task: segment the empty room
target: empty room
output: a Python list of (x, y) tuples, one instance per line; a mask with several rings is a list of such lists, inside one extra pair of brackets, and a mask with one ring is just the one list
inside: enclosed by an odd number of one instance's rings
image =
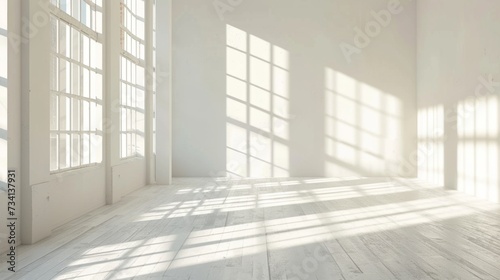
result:
[(61, 279), (277, 280), (500, 279), (500, 2), (495, 0), (25, 0), (0, 0), (0, 279)]

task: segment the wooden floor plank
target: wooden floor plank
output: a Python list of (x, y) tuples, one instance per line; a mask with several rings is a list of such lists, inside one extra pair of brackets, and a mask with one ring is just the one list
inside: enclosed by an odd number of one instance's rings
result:
[(174, 180), (174, 185), (146, 187), (125, 197), (119, 203), (93, 211), (56, 229), (51, 237), (36, 244), (18, 247), (18, 272), (8, 273), (4, 255), (0, 259), (0, 279), (154, 279), (219, 280), (224, 279), (259, 280), (346, 279), (500, 279), (500, 206), (454, 192), (431, 187), (416, 180), (376, 178), (299, 178), (267, 179), (182, 178)]

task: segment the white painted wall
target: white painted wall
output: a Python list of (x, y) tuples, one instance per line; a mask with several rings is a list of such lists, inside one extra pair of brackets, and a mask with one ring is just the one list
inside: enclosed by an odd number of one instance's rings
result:
[[(21, 184), (20, 171), (21, 120), (20, 111), (20, 69), (21, 65), (20, 56), (20, 50), (13, 42), (13, 34), (19, 34), (20, 28), (18, 21), (21, 13), (21, 6), (19, 1), (14, 1), (0, 0), (0, 61), (5, 62), (0, 65), (0, 129), (1, 133), (0, 140), (0, 186), (0, 207), (5, 210), (0, 212), (0, 220), (6, 222), (7, 214), (7, 194), (5, 191), (7, 181), (6, 179), (7, 169), (16, 170), (17, 179), (14, 185), (16, 186), (16, 217), (20, 218), (20, 188)], [(6, 226), (0, 229), (0, 252), (4, 252), (7, 248), (8, 244), (6, 239), (9, 235)], [(18, 222), (17, 231), (17, 242), (20, 241), (19, 231), (20, 227)]]
[[(435, 1), (421, 0), (418, 4), (418, 40), (418, 91), (420, 154), (419, 177), (473, 195), (495, 201), (500, 201), (499, 164), (499, 143), (500, 117), (498, 112), (500, 99), (500, 28), (500, 2), (485, 0), (474, 1), (460, 0), (456, 1), (448, 0)], [(495, 82), (486, 82), (491, 77)]]
[[(8, 5), (7, 0), (0, 0), (0, 61), (3, 61), (0, 65), (0, 205), (2, 208), (6, 208), (7, 202), (7, 197), (6, 193), (7, 185), (7, 167), (8, 169), (7, 146), (7, 109), (8, 99), (7, 97), (8, 87), (7, 83), (8, 79), (8, 19), (7, 15), (8, 13)], [(6, 248), (7, 228), (4, 227), (0, 229), (0, 251), (4, 251)], [(6, 211), (2, 211), (0, 214), (1, 221), (6, 221)]]
[[(416, 174), (415, 166), (407, 163), (411, 155), (416, 149), (416, 14), (415, 1), (378, 0), (374, 1), (360, 1), (321, 0), (315, 1), (286, 0), (208, 1), (186, 0), (173, 1), (173, 176), (223, 176), (228, 170), (230, 175), (249, 177), (310, 176), (344, 176), (353, 174), (372, 176), (411, 176)], [(342, 43), (354, 44), (356, 26), (364, 30), (367, 23), (374, 23), (373, 12), (390, 9), (397, 12), (371, 41), (351, 57), (352, 61), (348, 62), (340, 47)], [(249, 53), (264, 59), (250, 58)], [(275, 116), (275, 122), (271, 124), (271, 115)]]

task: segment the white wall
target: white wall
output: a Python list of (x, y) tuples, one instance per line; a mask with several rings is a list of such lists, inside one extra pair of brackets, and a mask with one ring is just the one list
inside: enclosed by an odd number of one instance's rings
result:
[[(418, 2), (418, 91), (420, 154), (419, 177), (444, 186), (494, 201), (500, 201), (499, 170), (499, 133), (500, 125), (498, 111), (499, 107), (500, 79), (500, 2), (484, 0), (474, 1), (461, 0), (457, 1), (445, 0), (438, 1), (422, 0)], [(490, 77), (495, 81), (489, 82)]]
[[(20, 28), (17, 20), (19, 19), (21, 11), (20, 2), (14, 1), (0, 0), (0, 61), (2, 61), (0, 68), (0, 207), (6, 210), (0, 213), (0, 220), (6, 223), (8, 214), (7, 212), (7, 170), (15, 170), (17, 176), (15, 184), (16, 188), (16, 218), (19, 218), (20, 211), (19, 207), (20, 197), (20, 179), (19, 175), (20, 165), (20, 125), (20, 49), (14, 44), (12, 44), (12, 34), (18, 33)], [(5, 227), (0, 229), (0, 252), (6, 251), (7, 247), (8, 229)], [(16, 235), (18, 241), (20, 241), (19, 235)], [(19, 223), (17, 229), (19, 233)]]
[[(8, 16), (7, 18), (8, 11), (8, 5), (7, 0), (0, 0), (0, 61), (3, 61), (0, 65), (0, 204), (4, 209), (7, 204), (7, 197), (6, 193), (7, 185), (7, 170), (8, 166), (7, 151), (7, 104), (8, 100), (7, 98), (8, 64), (8, 59)], [(0, 229), (0, 251), (5, 250), (6, 246), (7, 229), (4, 227)], [(6, 221), (6, 211), (0, 212), (1, 222)]]
[[(7, 209), (7, 194), (4, 190), (7, 187), (6, 180), (7, 169), (15, 170), (17, 176), (15, 184), (16, 188), (16, 217), (20, 218), (20, 188), (21, 184), (20, 175), (20, 159), (21, 155), (20, 150), (21, 140), (20, 129), (21, 131), (20, 102), (21, 97), (20, 92), (20, 50), (16, 45), (12, 43), (13, 35), (19, 33), (20, 27), (18, 22), (21, 12), (21, 6), (19, 1), (14, 1), (0, 0), (0, 61), (4, 62), (0, 67), (0, 129), (1, 133), (0, 140), (0, 186), (0, 204), (1, 208)], [(8, 233), (7, 228), (0, 228), (0, 252), (6, 251), (8, 245), (7, 241)], [(6, 222), (7, 214), (6, 210), (0, 213), (0, 220)], [(17, 242), (20, 242), (19, 230), (20, 226), (18, 222), (17, 227)]]
[[(311, 176), (343, 176), (356, 174), (370, 176), (415, 176), (415, 166), (406, 163), (416, 149), (416, 57), (415, 2), (409, 1), (384, 0), (364, 1), (317, 0), (313, 2), (296, 0), (208, 1), (186, 0), (173, 2), (173, 176), (224, 176), (227, 170), (229, 175), (248, 177)], [(352, 55), (350, 64), (339, 47), (343, 43), (354, 45), (355, 30), (375, 22), (372, 12), (388, 10), (388, 5), (394, 13), (385, 26), (365, 45), (359, 45), (359, 52)]]

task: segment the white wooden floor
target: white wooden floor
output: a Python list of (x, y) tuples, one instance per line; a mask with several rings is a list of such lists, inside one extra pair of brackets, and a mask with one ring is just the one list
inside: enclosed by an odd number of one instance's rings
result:
[(221, 179), (177, 179), (174, 186), (165, 187), (159, 186), (145, 188), (126, 197), (120, 203), (97, 210), (57, 230), (52, 237), (36, 244), (19, 248), (18, 271), (13, 274), (7, 271), (4, 259), (1, 264), (0, 279), (180, 279), (202, 280), (243, 279), (326, 279), (500, 279), (500, 210), (498, 205), (474, 199), (455, 192), (447, 192), (408, 180), (346, 178), (342, 179), (300, 179), (262, 180), (227, 182)]

